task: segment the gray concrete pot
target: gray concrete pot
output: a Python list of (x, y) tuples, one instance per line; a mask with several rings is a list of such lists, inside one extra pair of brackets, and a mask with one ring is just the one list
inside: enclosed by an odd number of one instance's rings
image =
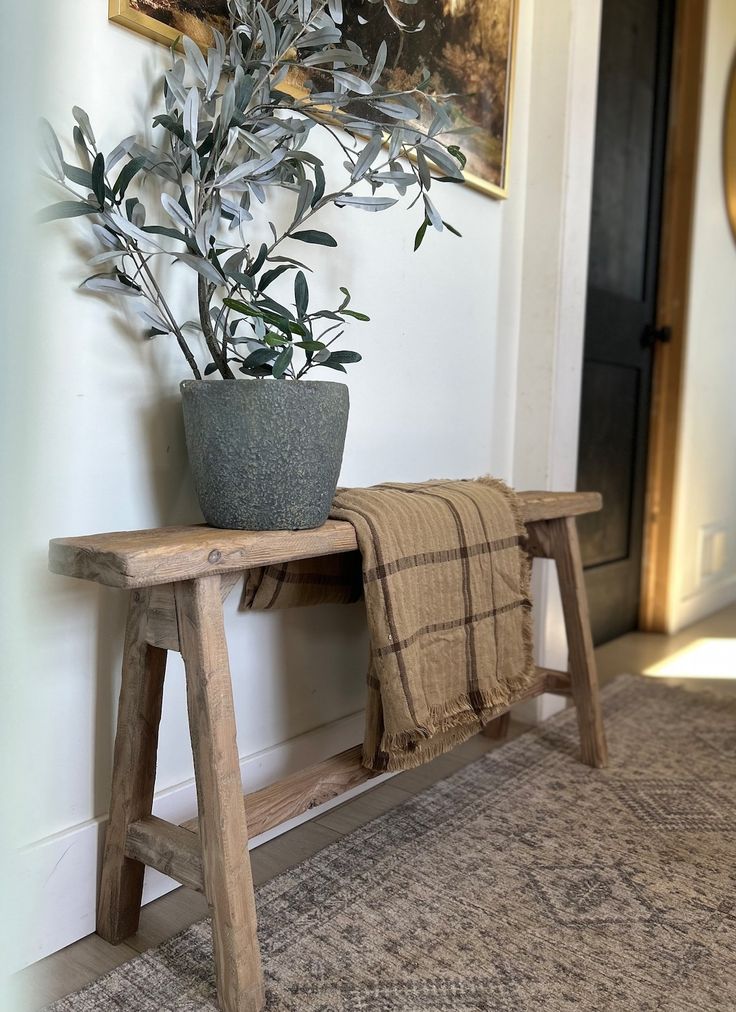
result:
[(349, 408), (348, 387), (336, 382), (243, 379), (206, 381), (186, 380), (181, 386), (187, 446), (199, 502), (207, 524), (218, 528), (263, 530), (307, 529), (320, 526), (327, 518), (340, 473)]

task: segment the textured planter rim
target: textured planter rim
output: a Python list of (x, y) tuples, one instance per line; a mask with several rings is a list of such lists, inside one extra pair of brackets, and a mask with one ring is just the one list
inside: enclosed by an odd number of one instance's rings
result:
[(349, 389), (344, 383), (327, 380), (188, 379), (180, 382), (188, 454), (196, 491), (207, 524), (223, 529), (288, 530), (313, 529), (326, 521), (339, 478), (349, 411)]
[(221, 387), (232, 387), (243, 384), (250, 386), (269, 386), (296, 388), (336, 387), (348, 389), (348, 383), (330, 380), (312, 380), (274, 379), (266, 376), (262, 379), (245, 377), (241, 378), (227, 379), (220, 377), (198, 379), (190, 378), (181, 381), (178, 388), (183, 392), (186, 388)]

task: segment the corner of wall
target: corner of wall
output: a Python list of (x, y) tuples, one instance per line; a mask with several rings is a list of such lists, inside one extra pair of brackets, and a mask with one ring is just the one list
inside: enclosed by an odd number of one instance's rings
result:
[[(566, 0), (557, 4), (536, 4), (533, 38), (527, 180), (521, 293), (520, 336), (513, 482), (519, 487), (570, 489), (575, 487), (587, 272), (601, 8), (601, 0)], [(563, 620), (554, 566), (537, 564), (534, 581), (538, 620), (537, 640), (539, 661), (546, 666), (565, 667), (566, 655)], [(555, 708), (544, 698), (531, 707), (537, 720), (547, 716)]]

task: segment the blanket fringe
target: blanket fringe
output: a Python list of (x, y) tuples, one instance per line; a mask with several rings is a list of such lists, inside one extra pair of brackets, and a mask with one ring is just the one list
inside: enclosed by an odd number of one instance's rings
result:
[(526, 679), (518, 685), (498, 687), (499, 691), (492, 693), (477, 691), (471, 696), (465, 693), (439, 707), (430, 708), (428, 725), (392, 734), (384, 734), (381, 741), (381, 751), (375, 756), (363, 755), (363, 764), (367, 769), (392, 772), (414, 768), (450, 750), (476, 734), (487, 724), (506, 711), (519, 699), (528, 683)]

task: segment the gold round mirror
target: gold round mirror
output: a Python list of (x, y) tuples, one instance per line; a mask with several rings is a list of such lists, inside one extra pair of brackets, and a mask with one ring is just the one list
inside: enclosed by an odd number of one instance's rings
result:
[(736, 241), (736, 58), (735, 56), (731, 69), (727, 93), (724, 129), (724, 174), (725, 196), (728, 214), (733, 235)]

